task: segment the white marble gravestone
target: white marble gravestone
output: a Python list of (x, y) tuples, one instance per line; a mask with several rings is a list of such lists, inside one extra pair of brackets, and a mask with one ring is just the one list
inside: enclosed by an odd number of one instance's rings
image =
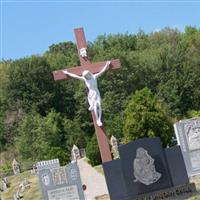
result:
[(177, 138), (178, 143), (181, 147), (182, 152), (186, 166), (187, 172), (189, 176), (200, 175), (200, 118), (192, 118), (194, 119), (190, 119), (182, 120), (174, 124), (175, 133)]

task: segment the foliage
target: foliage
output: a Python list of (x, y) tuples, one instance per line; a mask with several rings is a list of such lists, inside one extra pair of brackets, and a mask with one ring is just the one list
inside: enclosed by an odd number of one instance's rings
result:
[(89, 159), (89, 163), (93, 166), (98, 165), (101, 163), (101, 159), (99, 149), (97, 142), (96, 136), (94, 134), (90, 141), (88, 141), (86, 148), (86, 154)]
[[(46, 117), (42, 117), (42, 116), (36, 113), (31, 113), (22, 119), (22, 120), (19, 124), (18, 130), (18, 134), (16, 138), (16, 147), (19, 154), (22, 160), (30, 160), (34, 162), (37, 161), (42, 160), (59, 158), (59, 159), (62, 164), (66, 164), (66, 162), (69, 162), (71, 149), (74, 143), (81, 146), (84, 142), (84, 138), (80, 128), (78, 124), (66, 118), (62, 118), (60, 114), (55, 112), (56, 111), (51, 111)], [(71, 131), (74, 130), (74, 132)]]
[(11, 163), (7, 162), (6, 162), (2, 164), (1, 163), (0, 170), (0, 174), (10, 174), (8, 173), (12, 172), (12, 168)]
[(4, 129), (4, 125), (3, 120), (4, 120), (2, 116), (0, 116), (0, 150), (2, 151), (6, 143), (7, 143), (6, 138), (4, 133), (5, 133)]
[(34, 57), (22, 59), (13, 62), (10, 67), (9, 78), (9, 82), (7, 87), (8, 93), (11, 103), (19, 101), (22, 107), (27, 111), (31, 111), (32, 109), (36, 109), (39, 113), (44, 114), (49, 108), (53, 99), (53, 81), (49, 75), (51, 71), (49, 66), (44, 58), (40, 57)]
[(64, 144), (68, 152), (70, 152), (71, 151), (74, 144), (78, 146), (80, 148), (82, 148), (86, 146), (85, 136), (83, 132), (80, 127), (80, 123), (79, 125), (78, 121), (73, 121), (65, 118), (63, 121), (63, 126), (64, 138), (65, 142)]
[[(116, 135), (120, 141), (127, 141), (145, 136), (161, 136), (164, 145), (168, 145), (173, 134), (172, 123), (182, 118), (199, 116), (200, 104), (200, 29), (188, 26), (183, 32), (168, 27), (160, 31), (147, 34), (141, 30), (136, 34), (127, 34), (105, 35), (99, 36), (93, 43), (89, 42), (88, 53), (92, 62), (119, 58), (122, 65), (121, 69), (106, 73), (98, 79), (98, 83), (102, 99), (103, 115), (107, 136)], [(40, 56), (32, 56), (21, 59), (4, 61), (0, 63), (0, 148), (8, 151), (11, 146), (16, 146), (24, 161), (46, 159), (59, 156), (63, 164), (69, 160), (71, 147), (75, 144), (81, 147), (86, 147), (87, 143), (93, 143), (94, 129), (90, 112), (86, 110), (88, 106), (85, 85), (79, 81), (74, 80), (54, 82), (52, 75), (52, 70), (66, 68), (80, 65), (75, 43), (69, 42), (62, 42), (50, 46), (48, 51)], [(141, 90), (146, 87), (150, 89)]]
[(5, 128), (6, 130), (5, 124), (5, 120), (6, 114), (5, 114), (7, 107), (7, 103), (6, 94), (5, 85), (7, 84), (8, 80), (7, 76), (8, 76), (9, 63), (3, 62), (1, 63), (0, 64), (0, 148), (1, 152), (3, 150), (5, 146), (8, 141), (4, 133), (5, 133)]
[(190, 111), (188, 111), (187, 116), (187, 117), (192, 118), (196, 118), (200, 117), (200, 111), (192, 110)]
[(163, 144), (165, 146), (169, 144), (172, 136), (172, 133), (173, 129), (169, 119), (167, 113), (159, 100), (153, 94), (149, 89), (145, 88), (143, 90), (137, 91), (136, 92), (128, 104), (124, 114), (125, 116), (125, 124), (123, 129), (124, 133), (124, 139), (126, 143), (139, 138), (146, 137), (153, 137), (158, 136), (160, 137)]

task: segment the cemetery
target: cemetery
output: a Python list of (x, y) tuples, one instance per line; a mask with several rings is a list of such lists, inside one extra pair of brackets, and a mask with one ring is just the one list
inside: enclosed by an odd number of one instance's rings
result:
[[(121, 68), (121, 64), (119, 59), (105, 61), (93, 63), (89, 60), (87, 49), (88, 49), (83, 28), (77, 28), (74, 31), (77, 42), (77, 48), (81, 66), (73, 68), (57, 70), (53, 71), (53, 76), (55, 81), (59, 81), (74, 78), (85, 82), (87, 87), (89, 111), (91, 111), (97, 142), (95, 145), (99, 147), (102, 165), (100, 165), (101, 171), (100, 173), (86, 162), (87, 152), (79, 150), (77, 144), (73, 144), (70, 157), (71, 161), (61, 166), (59, 158), (48, 160), (43, 160), (33, 164), (32, 169), (28, 172), (22, 172), (22, 167), (18, 161), (14, 158), (12, 162), (13, 177), (19, 180), (13, 189), (13, 179), (9, 176), (4, 176), (1, 181), (2, 199), (12, 199), (16, 200), (23, 199), (28, 199), (26, 192), (30, 194), (30, 191), (34, 189), (36, 194), (32, 194), (32, 199), (35, 198), (47, 200), (76, 200), (109, 199), (113, 200), (172, 199), (198, 199), (198, 194), (199, 186), (198, 177), (200, 174), (200, 138), (200, 118), (187, 119), (174, 123), (174, 130), (178, 145), (173, 145), (163, 148), (162, 138), (155, 134), (152, 138), (143, 137), (131, 140), (127, 143), (120, 143), (116, 137), (112, 135), (109, 141), (103, 121), (102, 116), (102, 105), (100, 93), (97, 84), (97, 78), (108, 70)], [(19, 177), (21, 173), (27, 177)], [(5, 198), (6, 193), (11, 196)]]
[[(87, 38), (87, 28), (79, 27), (67, 33), (66, 40), (52, 43), (44, 53), (24, 57), (17, 59), (2, 59), (0, 70), (0, 193), (0, 200), (200, 200), (200, 29), (195, 26), (186, 25), (183, 30), (168, 27), (151, 32), (140, 30), (136, 33), (113, 33), (100, 35), (91, 41)], [(74, 33), (74, 40), (68, 39), (72, 33)]]

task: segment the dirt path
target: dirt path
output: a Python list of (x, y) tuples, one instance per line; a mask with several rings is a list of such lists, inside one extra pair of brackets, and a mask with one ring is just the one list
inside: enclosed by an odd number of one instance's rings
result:
[(84, 192), (87, 200), (95, 200), (95, 197), (101, 196), (107, 194), (108, 194), (108, 192), (104, 176), (96, 171), (92, 166), (87, 163), (84, 159), (80, 159), (77, 163), (79, 167), (81, 176), (82, 184), (85, 184), (87, 187), (86, 191)]

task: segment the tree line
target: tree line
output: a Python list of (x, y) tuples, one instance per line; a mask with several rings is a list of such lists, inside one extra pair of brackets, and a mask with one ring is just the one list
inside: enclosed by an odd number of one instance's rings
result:
[[(173, 123), (184, 118), (200, 116), (200, 29), (188, 26), (183, 33), (176, 29), (166, 28), (160, 31), (147, 34), (141, 30), (136, 34), (128, 34), (104, 35), (100, 36), (93, 42), (88, 42), (88, 51), (90, 59), (94, 62), (115, 59), (119, 58), (122, 65), (121, 69), (105, 73), (98, 81), (100, 92), (102, 97), (103, 119), (108, 137), (115, 135), (122, 144), (143, 137), (149, 137), (160, 136), (164, 146), (172, 145), (174, 141)], [(32, 163), (41, 160), (55, 158), (59, 158), (62, 164), (69, 162), (71, 149), (74, 143), (81, 148), (85, 148), (90, 160), (93, 165), (100, 163), (100, 158), (95, 137), (91, 115), (89, 111), (86, 95), (87, 91), (83, 83), (74, 80), (54, 82), (52, 74), (53, 70), (76, 66), (80, 65), (75, 44), (69, 41), (51, 45), (44, 54), (13, 60), (2, 61), (0, 69), (0, 140), (1, 150), (16, 157), (23, 162)]]

